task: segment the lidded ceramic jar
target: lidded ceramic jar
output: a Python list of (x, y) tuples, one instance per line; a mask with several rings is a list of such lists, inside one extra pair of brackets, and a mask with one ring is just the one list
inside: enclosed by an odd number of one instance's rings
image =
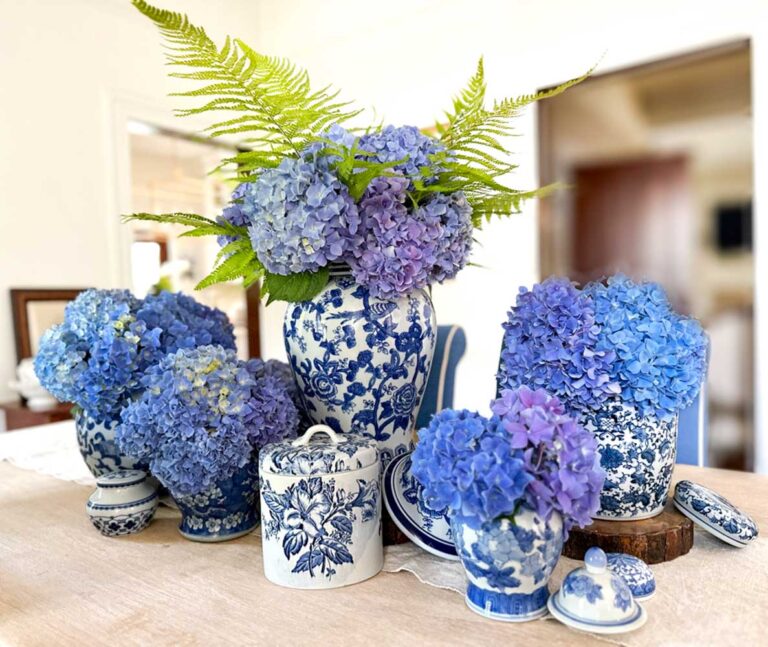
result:
[(99, 476), (96, 482), (97, 488), (86, 503), (86, 510), (94, 526), (105, 536), (117, 536), (131, 534), (141, 531), (150, 523), (158, 506), (157, 483), (141, 470), (120, 470)]
[(383, 551), (381, 528), (380, 464), (375, 440), (357, 434), (338, 434), (326, 425), (314, 425), (298, 440), (269, 444), (260, 451), (260, 488), (262, 523), (262, 551), (266, 578), (276, 584), (293, 588), (326, 589), (349, 585), (372, 577), (382, 569)]

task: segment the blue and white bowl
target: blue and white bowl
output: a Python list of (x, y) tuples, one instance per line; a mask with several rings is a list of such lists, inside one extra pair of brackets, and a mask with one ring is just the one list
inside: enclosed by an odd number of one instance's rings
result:
[(592, 547), (585, 553), (585, 566), (571, 571), (565, 578), (558, 592), (551, 595), (548, 601), (548, 609), (554, 618), (574, 629), (587, 632), (604, 634), (625, 633), (639, 628), (646, 622), (647, 616), (645, 610), (635, 601), (629, 588), (623, 579), (609, 569), (606, 555), (600, 548)]
[(711, 534), (723, 541), (736, 547), (744, 547), (758, 536), (758, 526), (752, 518), (723, 497), (710, 489), (687, 480), (683, 480), (677, 483), (673, 500), (674, 504), (682, 513)]
[(453, 541), (449, 516), (445, 510), (436, 512), (425, 505), (422, 496), (422, 486), (411, 474), (411, 452), (397, 457), (389, 463), (383, 478), (384, 501), (391, 518), (398, 527), (412, 542), (426, 551), (439, 557), (452, 560), (458, 560), (456, 548)]
[(635, 600), (642, 601), (649, 599), (655, 594), (656, 588), (655, 577), (650, 567), (642, 560), (634, 556), (623, 553), (607, 553), (607, 560), (608, 568), (623, 579), (632, 593)]
[(97, 489), (90, 497), (86, 505), (87, 512), (94, 526), (105, 536), (118, 536), (136, 533), (145, 529), (151, 521), (158, 506), (157, 483), (141, 470), (122, 470), (105, 474), (97, 478)]

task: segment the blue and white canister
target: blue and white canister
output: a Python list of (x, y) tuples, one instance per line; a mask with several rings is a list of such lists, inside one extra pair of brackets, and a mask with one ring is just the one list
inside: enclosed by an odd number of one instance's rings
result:
[(315, 425), (297, 440), (269, 444), (260, 451), (260, 495), (262, 518), (262, 549), (265, 576), (273, 583), (287, 587), (305, 589), (329, 589), (356, 583), (376, 575), (384, 565), (381, 526), (380, 466), (376, 442), (357, 434), (338, 434), (325, 425)]

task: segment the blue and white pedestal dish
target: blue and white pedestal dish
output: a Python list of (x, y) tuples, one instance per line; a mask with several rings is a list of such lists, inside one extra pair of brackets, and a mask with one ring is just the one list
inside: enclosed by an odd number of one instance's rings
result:
[(736, 507), (723, 497), (710, 489), (687, 480), (682, 480), (676, 485), (673, 503), (681, 512), (702, 528), (719, 539), (731, 545), (741, 548), (745, 546), (758, 536), (758, 526), (751, 517)]
[(308, 589), (330, 589), (356, 583), (376, 575), (384, 565), (381, 525), (380, 468), (376, 441), (357, 434), (337, 434), (330, 427), (315, 424), (298, 440), (267, 445), (260, 452), (260, 491), (262, 516), (262, 549), (265, 576), (272, 582), (285, 587)]
[(594, 547), (588, 550), (585, 555), (585, 567), (575, 569), (566, 576), (558, 592), (550, 596), (547, 605), (550, 612), (554, 618), (576, 630), (604, 634), (625, 633), (639, 628), (646, 622), (647, 616), (645, 610), (635, 601), (629, 588), (620, 577), (608, 569), (606, 556), (602, 549)]
[(650, 599), (656, 593), (656, 586), (655, 577), (650, 567), (642, 560), (634, 556), (623, 553), (606, 553), (608, 568), (625, 582), (629, 588), (635, 600), (642, 601)]
[(86, 503), (86, 510), (94, 526), (105, 536), (119, 536), (140, 532), (150, 523), (158, 506), (159, 501), (156, 482), (140, 470), (112, 471), (97, 478), (97, 488)]
[(347, 274), (339, 270), (320, 294), (308, 301), (289, 304), (283, 326), (286, 350), (308, 416), (313, 423), (329, 425), (335, 432), (354, 432), (377, 441), (383, 468), (394, 457), (411, 449), (413, 426), (430, 371), (435, 341), (436, 324), (433, 304), (425, 291), (419, 290), (392, 301), (371, 297), (367, 288), (359, 285)]
[(677, 437), (677, 417), (667, 420), (661, 420), (648, 416), (641, 416), (636, 409), (614, 400), (598, 411), (580, 415), (579, 422), (583, 427), (594, 434), (597, 440), (601, 457), (601, 466), (606, 470), (606, 478), (601, 495), (601, 506), (594, 518), (608, 520), (638, 520), (652, 517), (661, 513), (666, 505), (675, 461)]
[(115, 438), (115, 431), (119, 421), (115, 420), (102, 423), (97, 422), (85, 412), (78, 408), (75, 414), (75, 424), (79, 448), (82, 456), (91, 473), (96, 477), (118, 470), (124, 470), (139, 469), (146, 470), (147, 466), (139, 463), (136, 459), (125, 455), (119, 450)]
[(179, 531), (182, 536), (193, 541), (210, 543), (226, 541), (243, 536), (253, 531), (259, 523), (258, 500), (258, 463), (253, 459), (229, 478), (221, 481), (206, 491), (196, 495), (173, 497), (182, 515)]
[(555, 512), (546, 524), (533, 510), (522, 508), (514, 517), (514, 524), (508, 517), (477, 525), (476, 521), (452, 517), (452, 530), (456, 548), (469, 580), (465, 601), (470, 609), (487, 618), (510, 622), (528, 621), (541, 617), (547, 613), (548, 582), (560, 555), (563, 544), (563, 528), (561, 516)]
[(451, 531), (450, 519), (446, 511), (435, 512), (424, 504), (422, 497), (423, 486), (410, 473), (412, 451), (392, 459), (386, 469), (383, 479), (384, 502), (389, 515), (401, 531), (414, 543), (428, 552), (442, 558), (453, 560), (458, 559)]

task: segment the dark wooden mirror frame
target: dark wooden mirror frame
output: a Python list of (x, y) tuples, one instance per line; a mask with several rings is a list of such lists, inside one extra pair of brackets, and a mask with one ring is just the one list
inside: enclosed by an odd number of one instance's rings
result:
[(11, 288), (10, 293), (15, 339), (17, 364), (23, 359), (32, 356), (32, 341), (30, 337), (29, 322), (27, 306), (30, 302), (39, 301), (70, 301), (76, 298), (79, 293), (85, 290), (85, 288)]

